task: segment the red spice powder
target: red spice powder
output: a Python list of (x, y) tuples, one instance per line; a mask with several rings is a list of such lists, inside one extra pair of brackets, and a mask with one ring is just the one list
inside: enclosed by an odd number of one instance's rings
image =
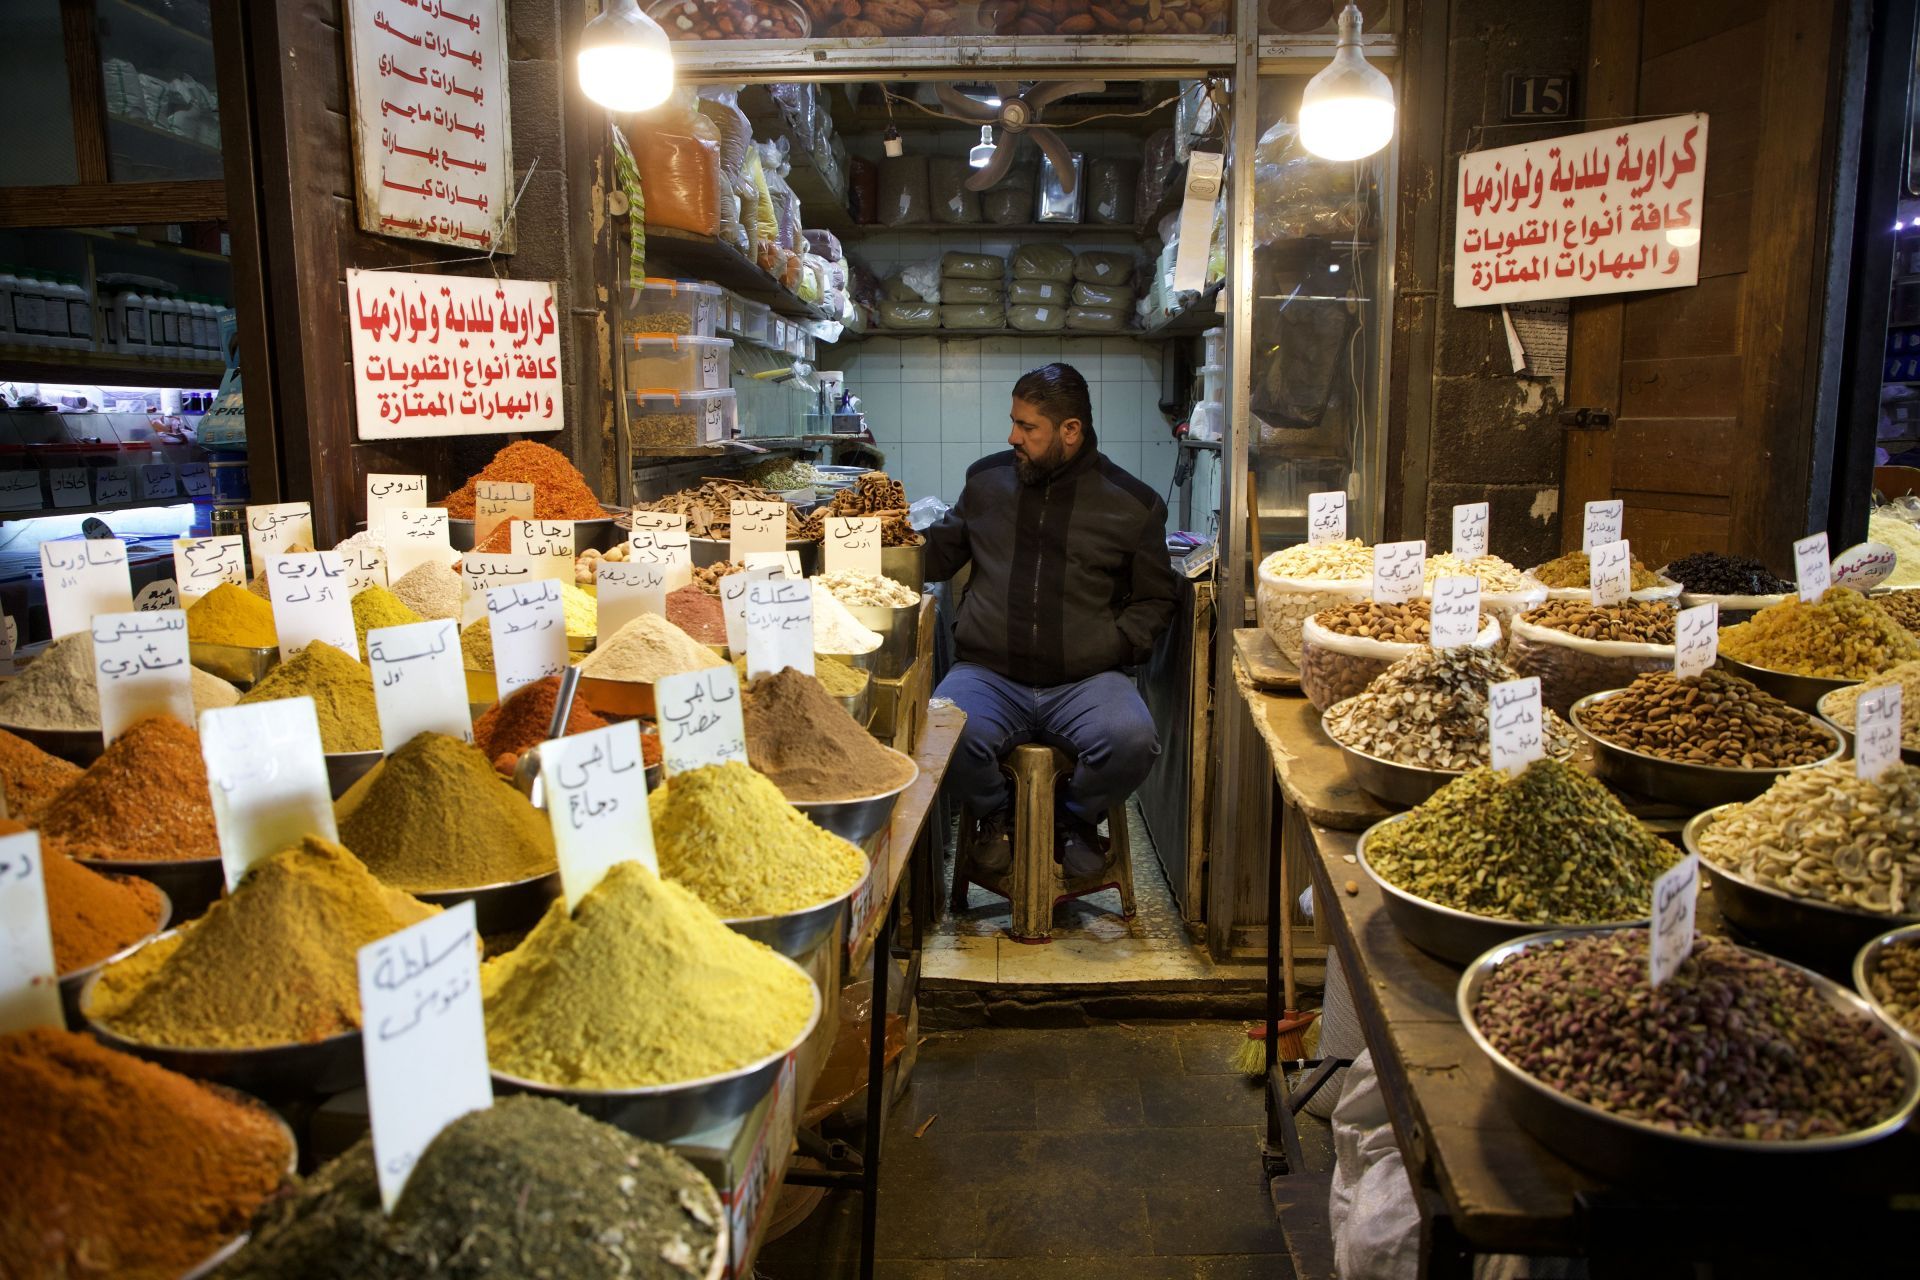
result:
[[(521, 753), (547, 739), (561, 678), (552, 676), (523, 687), (484, 713), (474, 726), (475, 743), (503, 774), (511, 776)], [(584, 697), (575, 695), (563, 737), (607, 726), (608, 722), (592, 710)]]
[(475, 516), (476, 484), (483, 481), (534, 485), (534, 518), (542, 520), (600, 520), (608, 516), (581, 473), (558, 451), (532, 441), (517, 441), (503, 448), (487, 466), (442, 501), (452, 518), (471, 519)]
[(725, 645), (727, 640), (724, 606), (717, 596), (708, 594), (696, 585), (689, 585), (668, 594), (666, 598), (667, 620), (702, 644)]

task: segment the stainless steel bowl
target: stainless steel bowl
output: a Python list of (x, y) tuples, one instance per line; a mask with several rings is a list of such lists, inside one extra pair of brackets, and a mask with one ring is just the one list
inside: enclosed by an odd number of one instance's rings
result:
[(1473, 913), (1439, 904), (1399, 887), (1371, 867), (1366, 851), (1372, 835), (1383, 827), (1406, 820), (1411, 814), (1399, 814), (1382, 820), (1361, 834), (1355, 851), (1358, 864), (1382, 891), (1389, 918), (1406, 938), (1422, 950), (1449, 963), (1464, 966), (1489, 949), (1523, 936), (1554, 929), (1577, 932), (1648, 924), (1650, 917), (1588, 925), (1515, 921)]
[[(1804, 1177), (1818, 1173), (1809, 1163), (1851, 1152), (1901, 1131), (1920, 1102), (1920, 1059), (1887, 1031), (1855, 993), (1815, 973), (1802, 971), (1823, 999), (1846, 1012), (1865, 1019), (1899, 1049), (1904, 1087), (1894, 1111), (1872, 1126), (1848, 1134), (1791, 1141), (1689, 1136), (1575, 1100), (1521, 1069), (1489, 1042), (1476, 1023), (1475, 1006), (1485, 982), (1496, 969), (1527, 950), (1580, 935), (1574, 931), (1551, 931), (1508, 942), (1477, 958), (1461, 975), (1455, 1002), (1462, 1025), (1493, 1068), (1496, 1095), (1534, 1137), (1567, 1161), (1623, 1181), (1673, 1183), (1731, 1175), (1744, 1184), (1760, 1176), (1788, 1174)], [(1777, 1165), (1755, 1166), (1754, 1160), (1794, 1161), (1790, 1169)]]
[[(851, 668), (855, 670), (861, 670), (866, 677), (858, 693), (843, 697), (835, 696), (834, 700), (841, 705), (863, 730), (871, 720), (874, 692), (874, 679), (871, 672), (866, 672), (860, 668)], [(830, 661), (834, 659), (820, 658), (816, 663), (816, 671), (819, 661)]]
[(100, 728), (73, 730), (59, 730), (32, 728), (0, 723), (0, 728), (30, 743), (47, 753), (85, 768), (103, 753), (105, 746)]
[(1624, 693), (1624, 688), (1586, 695), (1571, 706), (1569, 718), (1577, 733), (1594, 745), (1598, 776), (1624, 790), (1696, 810), (1754, 799), (1786, 773), (1832, 763), (1845, 757), (1846, 741), (1824, 720), (1797, 710), (1830, 742), (1830, 750), (1814, 764), (1779, 768), (1743, 768), (1703, 765), (1666, 759), (1620, 746), (1584, 727), (1583, 714), (1589, 707)]
[(890, 748), (882, 748), (904, 760), (914, 769), (912, 775), (898, 787), (877, 795), (838, 801), (789, 801), (816, 825), (857, 845), (886, 826), (890, 820), (898, 797), (919, 778), (919, 768), (912, 758)]
[(83, 867), (104, 874), (136, 876), (153, 884), (170, 900), (173, 923), (178, 924), (196, 918), (223, 895), (225, 883), (222, 859), (215, 857), (172, 861), (108, 860), (82, 858), (76, 859)]
[(1920, 946), (1920, 924), (1899, 927), (1878, 935), (1862, 947), (1854, 961), (1852, 973), (1855, 991), (1896, 1036), (1912, 1048), (1920, 1051), (1920, 1031), (1911, 1030), (1896, 1020), (1872, 991), (1871, 981), (1885, 952), (1895, 946)]
[[(234, 1104), (255, 1110), (272, 1121), (287, 1142), (286, 1178), (291, 1181), (298, 1173), (298, 1146), (294, 1133), (280, 1114), (259, 1100), (245, 1093), (214, 1083), (202, 1081), (203, 1087), (219, 1094)], [(243, 1233), (227, 1241), (181, 1276), (179, 1280), (206, 1280), (215, 1275), (221, 1266), (237, 1254), (250, 1239), (250, 1233)]]
[[(600, 519), (575, 521), (575, 553), (590, 548), (606, 551), (625, 539), (626, 531), (616, 526), (615, 515), (624, 509), (602, 506), (610, 514)], [(471, 519), (450, 518), (448, 522), (450, 544), (455, 551), (471, 551), (476, 544), (476, 522)]]
[(232, 684), (244, 692), (251, 689), (281, 660), (278, 646), (259, 647), (189, 642), (190, 661), (193, 666)]
[(1756, 666), (1733, 659), (1721, 652), (1718, 659), (1719, 665), (1740, 676), (1798, 709), (1811, 712), (1815, 710), (1821, 697), (1833, 690), (1862, 682), (1857, 679), (1839, 679), (1808, 676)]
[(924, 540), (920, 544), (909, 546), (883, 547), (881, 555), (881, 573), (917, 592), (925, 591), (926, 546)]
[[(728, 561), (730, 557), (730, 543), (726, 540), (690, 537), (689, 541), (693, 564), (697, 567), (704, 567)], [(798, 554), (803, 576), (810, 576), (814, 573), (820, 543), (816, 540), (788, 539), (785, 543), (785, 550)]]
[[(1822, 720), (1838, 733), (1848, 752), (1852, 752), (1854, 744), (1853, 731), (1839, 720), (1834, 708), (1837, 695), (1842, 691), (1834, 690), (1822, 695), (1816, 706), (1816, 711)], [(1911, 764), (1920, 764), (1920, 750), (1903, 746), (1900, 754), (1904, 763)]]
[(374, 750), (345, 753), (328, 753), (324, 756), (331, 796), (337, 799), (384, 758), (382, 751)]
[[(1321, 714), (1321, 727), (1324, 734), (1338, 749), (1354, 782), (1371, 795), (1384, 802), (1406, 808), (1416, 807), (1467, 771), (1434, 769), (1391, 761), (1359, 751), (1342, 742), (1330, 729), (1328, 719), (1340, 703), (1336, 703)], [(1567, 759), (1571, 752), (1558, 758)]]
[(558, 869), (533, 877), (471, 888), (427, 891), (406, 890), (422, 902), (447, 908), (468, 900), (474, 904), (476, 929), (482, 936), (530, 930), (546, 912), (550, 903), (563, 893)]
[(843, 893), (827, 901), (790, 913), (724, 919), (724, 923), (734, 931), (761, 942), (791, 959), (800, 960), (810, 955), (825, 937), (833, 931), (852, 896), (860, 890), (873, 871), (869, 861), (861, 876)]
[(906, 674), (918, 653), (920, 607), (918, 601), (914, 605), (897, 607), (846, 606), (856, 620), (882, 637), (882, 644), (872, 652), (869, 670), (878, 678), (896, 679)]
[(161, 911), (156, 925), (148, 934), (116, 952), (81, 968), (59, 975), (58, 984), (63, 1011), (68, 1029), (78, 1031), (84, 1029), (85, 1020), (80, 1011), (80, 995), (89, 979), (106, 966), (130, 955), (155, 937), (167, 930), (172, 921), (172, 904), (165, 892), (156, 887), (161, 899)]

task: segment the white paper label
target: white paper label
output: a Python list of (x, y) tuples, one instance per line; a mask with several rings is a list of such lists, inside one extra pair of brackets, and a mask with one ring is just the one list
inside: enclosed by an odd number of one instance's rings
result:
[(390, 580), (396, 581), (423, 562), (450, 567), (454, 558), (450, 542), (449, 514), (444, 507), (411, 507), (388, 510), (384, 517), (382, 544), (387, 557)]
[(244, 541), (238, 534), (214, 537), (175, 539), (173, 545), (175, 576), (183, 601), (189, 604), (223, 584), (245, 587), (247, 583)]
[(358, 642), (345, 581), (347, 572), (338, 553), (332, 551), (271, 555), (266, 562), (269, 592), (281, 658), (284, 662), (314, 640), (323, 641), (358, 660)]
[(1675, 621), (1676, 646), (1674, 670), (1677, 677), (1684, 679), (1700, 676), (1717, 662), (1718, 604), (1710, 602), (1678, 611)]
[(1488, 685), (1488, 698), (1491, 764), (1495, 768), (1515, 775), (1545, 755), (1541, 682), (1537, 676)]
[(1470, 562), (1487, 554), (1490, 519), (1490, 503), (1456, 504), (1452, 509), (1452, 553), (1460, 559)]
[(297, 545), (312, 548), (316, 545), (312, 527), (310, 503), (302, 502), (247, 506), (248, 546), (253, 571), (258, 574), (271, 556), (284, 553), (290, 546)]
[(386, 555), (380, 548), (366, 544), (339, 547), (332, 553), (339, 556), (345, 573), (344, 583), (350, 602), (352, 597), (373, 586), (386, 587), (389, 581)]
[(738, 679), (731, 667), (677, 673), (664, 677), (654, 686), (664, 770), (669, 776), (705, 766), (732, 761), (748, 764)]
[(338, 836), (325, 761), (313, 699), (303, 696), (207, 710), (201, 714), (199, 728), (228, 891), (232, 890), (256, 861), (296, 844), (310, 834), (337, 842)]
[(1433, 649), (1444, 649), (1471, 644), (1478, 637), (1480, 622), (1480, 585), (1477, 578), (1466, 576), (1445, 576), (1435, 580), (1430, 609), (1430, 644)]
[(12, 511), (35, 510), (42, 506), (41, 472), (35, 470), (25, 471), (0, 471), (0, 510)]
[(1796, 578), (1799, 598), (1807, 602), (1817, 602), (1832, 584), (1832, 571), (1827, 534), (1820, 532), (1798, 540), (1794, 544)]
[(53, 506), (58, 510), (92, 505), (91, 469), (82, 467), (57, 469), (49, 473)]
[(691, 584), (693, 567), (689, 537), (683, 528), (678, 530), (637, 530), (629, 537), (629, 563), (657, 566), (665, 570), (665, 590), (669, 593)]
[(368, 631), (367, 638), (368, 662), (371, 671), (384, 753), (390, 755), (421, 732), (435, 732), (472, 742), (472, 726), (457, 622), (448, 618)]
[(492, 1095), (479, 976), (479, 943), (473, 902), (465, 901), (359, 949), (357, 957), (367, 1095), (377, 1177), (384, 1209), (390, 1213), (419, 1157), (443, 1128), (467, 1113), (491, 1107)]
[(481, 615), (485, 610), (484, 598), (487, 592), (502, 587), (528, 585), (542, 580), (539, 566), (529, 557), (510, 553), (490, 554), (467, 552), (462, 557), (461, 572), (467, 595), (463, 616), (468, 620)]
[(612, 865), (635, 859), (657, 873), (638, 722), (630, 720), (543, 743), (540, 752), (541, 775), (549, 818), (553, 828), (564, 894), (570, 912), (598, 884)]
[(748, 644), (746, 626), (748, 585), (756, 581), (768, 581), (778, 576), (775, 570), (765, 567), (749, 569), (723, 577), (717, 583), (725, 617), (729, 650), (736, 655), (746, 653)]
[(567, 667), (567, 647), (562, 599), (558, 583), (549, 578), (532, 584), (491, 589), (484, 594), (494, 652), (497, 698), (503, 701), (517, 689), (550, 676), (560, 675)]
[(597, 618), (598, 636), (603, 642), (643, 613), (655, 613), (665, 618), (668, 571), (665, 565), (610, 561), (601, 559), (596, 570)]
[(1584, 513), (1582, 550), (1590, 553), (1596, 546), (1622, 540), (1624, 524), (1624, 500), (1614, 500), (1589, 502), (1585, 504)]
[(28, 831), (0, 837), (0, 1035), (41, 1027), (64, 1028), (64, 1023), (51, 932), (38, 833)]
[(118, 539), (79, 539), (50, 540), (41, 544), (40, 555), (51, 635), (55, 640), (87, 629), (94, 614), (132, 612), (133, 600), (125, 543)]
[(803, 579), (753, 582), (747, 587), (746, 626), (747, 679), (751, 680), (791, 667), (811, 676), (814, 672), (812, 587)]
[(1656, 987), (1672, 976), (1691, 953), (1698, 895), (1699, 870), (1697, 856), (1690, 854), (1655, 880), (1652, 898), (1651, 935), (1649, 945), (1649, 976), (1651, 984)]
[(499, 482), (476, 482), (475, 546), (483, 545), (502, 522), (515, 519), (531, 519), (534, 514), (534, 486), (530, 484), (514, 484)]
[(1424, 540), (1377, 544), (1373, 550), (1373, 572), (1372, 595), (1375, 600), (1385, 603), (1401, 603), (1418, 598), (1423, 585), (1425, 550)]
[(1308, 494), (1308, 537), (1310, 545), (1344, 540), (1347, 535), (1347, 494), (1343, 491), (1328, 491)]
[(0, 635), (0, 656), (12, 657), (17, 649), (18, 639), (18, 628), (15, 619), (10, 616), (0, 619), (4, 626), (4, 631)]
[(212, 495), (212, 485), (209, 467), (205, 463), (182, 464), (177, 470), (182, 490), (188, 497), (204, 497)]
[(744, 562), (748, 554), (756, 552), (785, 552), (788, 505), (781, 501), (737, 501), (730, 502), (730, 517), (729, 558), (737, 563)]
[(182, 607), (174, 579), (163, 578), (151, 581), (141, 588), (134, 598), (134, 608), (136, 612), (153, 612), (176, 609)]
[(1857, 702), (1854, 751), (1857, 777), (1869, 781), (1876, 780), (1890, 767), (1899, 761), (1903, 729), (1902, 686), (1894, 684), (1869, 689), (1860, 695)]
[(1869, 541), (1857, 544), (1833, 558), (1831, 569), (1833, 585), (1846, 586), (1864, 593), (1881, 584), (1893, 573), (1899, 559), (1894, 549), (1882, 543)]
[(517, 519), (510, 523), (510, 546), (515, 553), (529, 557), (544, 576), (564, 582), (573, 581), (575, 526), (571, 521), (540, 521)]
[(1590, 597), (1595, 606), (1615, 605), (1627, 600), (1631, 594), (1632, 574), (1632, 558), (1629, 544), (1625, 541), (1615, 541), (1597, 545), (1590, 550)]
[(829, 517), (825, 520), (825, 571), (833, 574), (855, 572), (877, 576), (881, 573), (882, 531), (883, 517), (873, 516)]
[(745, 568), (769, 570), (774, 579), (784, 578), (798, 580), (804, 576), (797, 551), (790, 550), (782, 552), (749, 552), (742, 563)]
[(381, 473), (369, 473), (366, 478), (366, 508), (367, 528), (373, 536), (380, 537), (389, 512), (410, 508), (420, 508), (426, 506), (426, 479), (425, 475)]
[(1221, 195), (1224, 170), (1224, 155), (1216, 151), (1193, 150), (1189, 154), (1188, 169), (1183, 191), (1172, 286), (1177, 291), (1198, 291), (1205, 287), (1214, 214)]
[(103, 506), (129, 503), (135, 500), (137, 493), (134, 469), (125, 465), (98, 469), (95, 478), (95, 502)]
[(149, 464), (141, 467), (140, 476), (143, 496), (148, 499), (168, 499), (178, 497), (178, 483), (173, 467), (167, 464)]
[(137, 721), (150, 716), (168, 716), (186, 726), (195, 723), (185, 612), (172, 608), (165, 611), (96, 614), (91, 627), (103, 739), (110, 744)]
[(686, 532), (686, 518), (682, 513), (662, 512), (635, 509), (630, 512), (632, 532)]

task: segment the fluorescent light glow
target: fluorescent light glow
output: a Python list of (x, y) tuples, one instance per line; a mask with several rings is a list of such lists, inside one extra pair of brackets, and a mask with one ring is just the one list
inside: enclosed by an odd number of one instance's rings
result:
[(1382, 149), (1393, 137), (1396, 112), (1392, 87), (1386, 76), (1367, 62), (1359, 46), (1362, 18), (1356, 5), (1349, 3), (1339, 17), (1339, 41), (1333, 60), (1310, 80), (1303, 95), (1299, 121), (1301, 143), (1309, 152), (1326, 160), (1359, 160)]
[(1328, 267), (1329, 273), (1338, 273), (1341, 269), (1339, 263), (1329, 263)]
[(659, 25), (640, 11), (637, 0), (611, 0), (606, 9), (584, 26), (577, 58), (577, 69), (582, 91), (590, 100), (616, 113), (628, 114), (647, 110), (667, 100), (674, 86), (674, 63), (667, 35)]

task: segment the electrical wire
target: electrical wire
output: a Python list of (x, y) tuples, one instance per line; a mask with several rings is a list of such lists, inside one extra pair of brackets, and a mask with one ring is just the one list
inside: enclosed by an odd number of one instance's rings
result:
[[(1134, 112), (1111, 112), (1094, 115), (1076, 121), (1056, 123), (1036, 119), (1033, 123), (1054, 130), (1069, 129), (1107, 119), (1135, 119), (1150, 115), (1178, 101), (1182, 94), (1176, 93), (1151, 106)], [(890, 117), (892, 113), (892, 102), (897, 101), (912, 106), (929, 115), (974, 127), (991, 122), (963, 117), (925, 104), (912, 97), (899, 94), (882, 84), (878, 86), (884, 96)]]

